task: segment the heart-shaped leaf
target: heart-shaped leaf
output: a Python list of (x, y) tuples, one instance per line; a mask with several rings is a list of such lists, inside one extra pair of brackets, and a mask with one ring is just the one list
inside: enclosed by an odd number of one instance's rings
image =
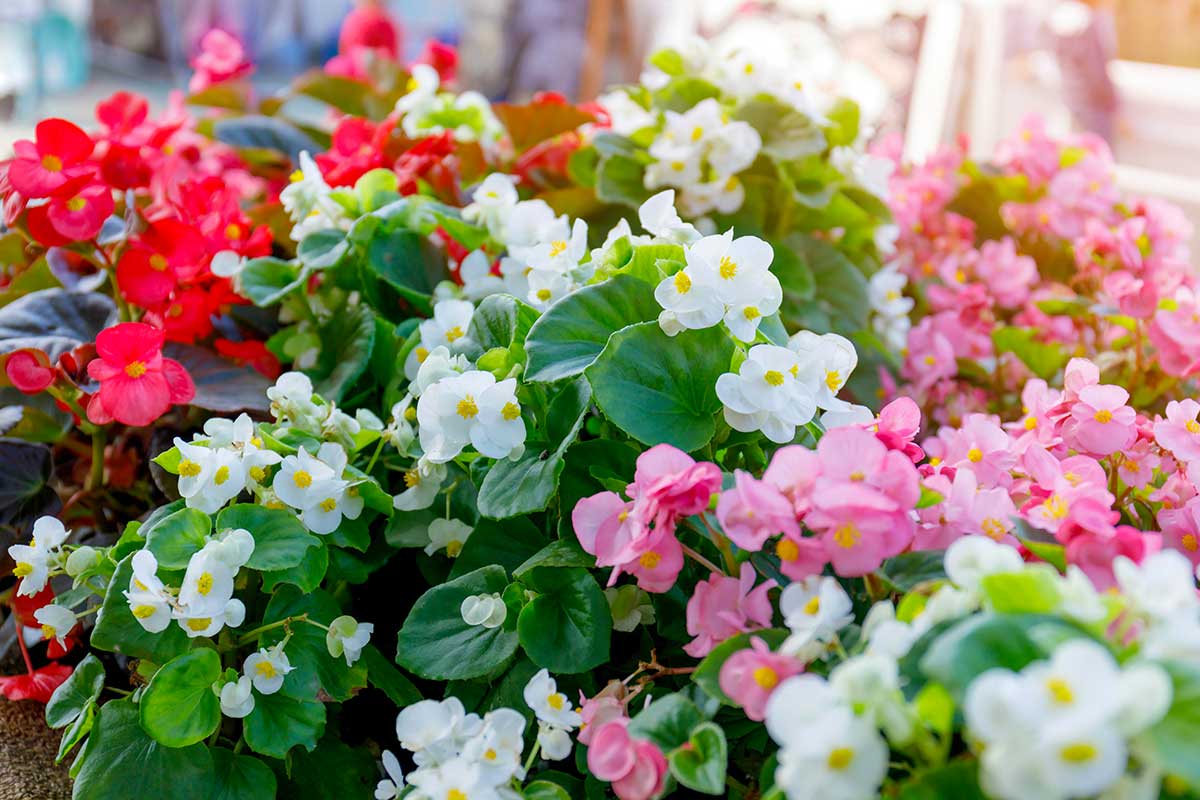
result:
[(170, 747), (184, 747), (201, 741), (214, 732), (221, 721), (220, 702), (212, 687), (221, 675), (220, 658), (215, 649), (199, 648), (174, 659), (157, 671), (139, 701), (140, 718), (143, 729), (159, 742)]
[(668, 761), (671, 772), (683, 786), (704, 794), (719, 795), (724, 794), (727, 765), (727, 743), (723, 729), (714, 722), (705, 721), (693, 729), (686, 743), (668, 754)]

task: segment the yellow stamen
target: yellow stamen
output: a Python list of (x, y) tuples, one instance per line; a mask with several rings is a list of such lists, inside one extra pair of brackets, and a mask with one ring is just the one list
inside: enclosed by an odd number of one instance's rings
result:
[(51, 172), (61, 172), (64, 166), (62, 161), (59, 157), (52, 154), (47, 154), (41, 160), (41, 164), (44, 169)]
[(718, 263), (718, 270), (721, 278), (727, 280), (732, 279), (737, 273), (738, 267), (737, 263), (732, 260), (727, 256), (723, 256)]
[(776, 370), (767, 370), (763, 376), (765, 382), (769, 385), (775, 387), (781, 386), (784, 382), (784, 374)]
[(468, 419), (475, 417), (478, 413), (478, 407), (472, 395), (468, 394), (457, 403), (456, 412), (461, 418)]
[(820, 600), (819, 595), (813, 595), (803, 607), (803, 611), (810, 616), (814, 616), (820, 612)]
[(322, 510), (328, 513), (334, 511), (337, 507), (337, 502), (335, 498), (328, 497), (321, 501), (319, 505)]
[(1060, 751), (1060, 757), (1065, 761), (1076, 764), (1088, 762), (1094, 760), (1098, 753), (1096, 748), (1092, 745), (1087, 743), (1076, 743), (1063, 747)]
[(143, 376), (147, 371), (146, 365), (140, 361), (133, 361), (125, 366), (124, 370), (127, 375), (131, 378), (137, 379)]
[(211, 618), (194, 618), (187, 620), (186, 625), (189, 629), (195, 632), (203, 631), (210, 626), (212, 622)]
[(846, 769), (851, 763), (854, 757), (854, 750), (847, 747), (840, 747), (830, 751), (827, 761), (829, 768), (838, 771)]
[(207, 596), (212, 591), (214, 579), (210, 572), (204, 572), (197, 580), (196, 588), (198, 593), (203, 596)]
[(861, 533), (857, 527), (852, 523), (848, 522), (836, 529), (834, 533), (834, 540), (837, 545), (845, 549), (849, 549), (855, 546), (861, 537)]
[(446, 331), (445, 336), (447, 342), (452, 343), (462, 337), (465, 334), (460, 326), (455, 325)]
[(220, 466), (214, 474), (214, 483), (219, 486), (224, 484), (228, 480), (230, 472), (229, 467), (225, 465)]
[(762, 688), (768, 690), (772, 689), (779, 683), (779, 677), (777, 672), (773, 669), (765, 665), (754, 670), (753, 675), (754, 681)]
[(1046, 681), (1046, 688), (1054, 702), (1061, 705), (1068, 705), (1074, 702), (1074, 696), (1069, 684), (1064, 680), (1060, 678), (1051, 678)]
[(502, 418), (507, 421), (513, 421), (517, 419), (521, 416), (521, 408), (514, 402), (508, 402), (502, 409), (501, 414)]
[(309, 487), (313, 481), (311, 474), (304, 470), (296, 470), (293, 475), (293, 483), (299, 488), (304, 489)]
[(1100, 409), (1095, 412), (1094, 416), (1094, 420), (1102, 424), (1106, 424), (1112, 421), (1113, 416), (1111, 411), (1107, 409)]
[(661, 556), (659, 553), (652, 551), (648, 551), (641, 556), (639, 560), (640, 565), (647, 569), (653, 569), (661, 562)]

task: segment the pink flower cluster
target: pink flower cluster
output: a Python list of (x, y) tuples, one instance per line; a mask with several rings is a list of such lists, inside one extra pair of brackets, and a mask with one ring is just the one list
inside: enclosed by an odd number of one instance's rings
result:
[(627, 730), (630, 720), (622, 716), (605, 722), (590, 734), (587, 756), (588, 770), (599, 780), (610, 782), (614, 794), (621, 800), (649, 800), (662, 791), (668, 766), (665, 756), (657, 745), (650, 741), (632, 737)]

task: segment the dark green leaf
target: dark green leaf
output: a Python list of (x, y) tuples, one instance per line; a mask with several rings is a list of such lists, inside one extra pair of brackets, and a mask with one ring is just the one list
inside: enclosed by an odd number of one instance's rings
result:
[(631, 736), (652, 741), (665, 752), (669, 752), (687, 742), (692, 731), (704, 720), (700, 711), (694, 703), (681, 694), (670, 694), (656, 699), (635, 716), (627, 728)]
[(953, 762), (943, 767), (934, 768), (917, 774), (900, 786), (897, 800), (944, 800), (949, 797), (958, 800), (987, 800), (987, 796), (981, 790), (978, 783), (978, 761), (972, 759)]
[(317, 588), (325, 576), (329, 566), (329, 552), (324, 540), (318, 539), (315, 546), (307, 548), (300, 563), (296, 567), (274, 571), (263, 571), (263, 589), (269, 591), (282, 584), (290, 584), (298, 587), (302, 592), (310, 592)]
[(595, 668), (608, 659), (612, 627), (608, 603), (596, 581), (585, 568), (534, 568), (524, 580), (541, 593), (521, 610), (517, 627), (521, 645), (534, 663), (556, 674), (574, 674)]
[(177, 624), (172, 624), (162, 632), (156, 634), (147, 632), (133, 615), (123, 592), (129, 588), (132, 572), (132, 553), (119, 563), (107, 589), (91, 638), (91, 645), (96, 649), (120, 653), (132, 658), (143, 658), (159, 664), (165, 663), (189, 649), (190, 641), (184, 631)]
[(60, 355), (85, 343), (94, 342), (100, 331), (116, 323), (117, 315), (115, 304), (107, 295), (95, 292), (71, 292), (57, 287), (28, 293), (0, 308), (0, 354), (26, 348), (42, 349), (53, 362)]
[(255, 541), (254, 550), (246, 566), (251, 569), (264, 571), (283, 570), (297, 567), (305, 558), (309, 548), (317, 547), (320, 543), (316, 537), (310, 534), (291, 510), (275, 509), (255, 504), (236, 504), (221, 511), (217, 518), (217, 530), (244, 529), (250, 532)]
[(576, 567), (591, 568), (595, 566), (595, 557), (583, 551), (576, 541), (565, 539), (559, 539), (550, 543), (535, 553), (513, 570), (514, 577), (521, 578), (531, 570), (538, 567)]
[(907, 592), (923, 582), (945, 579), (944, 562), (945, 550), (931, 550), (906, 553), (885, 561), (880, 570), (882, 577), (902, 592)]
[(725, 793), (725, 781), (728, 757), (726, 737), (723, 729), (714, 722), (706, 721), (695, 727), (690, 734), (687, 746), (680, 747), (667, 754), (671, 773), (685, 787), (708, 795), (720, 795)]
[[(335, 700), (346, 700), (358, 689), (367, 684), (366, 667), (361, 661), (350, 667), (343, 658), (333, 658), (327, 650), (325, 632), (316, 626), (301, 622), (290, 624), (291, 635), (286, 650), (293, 668), (286, 678), (281, 692), (303, 700), (317, 698), (319, 688)], [(308, 619), (326, 626), (343, 613), (332, 595), (322, 590), (305, 593), (295, 586), (286, 585), (278, 588), (268, 604), (263, 620), (265, 624), (306, 615)], [(286, 634), (282, 627), (262, 634), (262, 645), (268, 646), (283, 639)]]
[(545, 535), (526, 517), (516, 517), (499, 522), (487, 519), (481, 519), (465, 543), (450, 572), (450, 578), (455, 578), (485, 566), (498, 565), (510, 573), (543, 547), (547, 540)]
[(275, 304), (296, 289), (303, 285), (304, 277), (294, 264), (274, 257), (263, 257), (248, 260), (238, 276), (239, 293), (253, 302), (256, 306), (265, 307)]
[(237, 148), (264, 149), (273, 150), (283, 153), (294, 163), (299, 163), (299, 152), (319, 153), (324, 149), (297, 128), (277, 118), (253, 115), (246, 115), (218, 120), (213, 126), (214, 137), (219, 141)]
[(185, 568), (193, 555), (203, 547), (211, 531), (212, 521), (208, 514), (193, 508), (183, 508), (158, 521), (145, 532), (147, 548), (153, 553), (160, 567), (170, 569)]
[(385, 658), (373, 644), (369, 644), (362, 650), (362, 660), (367, 669), (367, 677), (370, 684), (384, 692), (399, 709), (422, 700), (421, 692), (390, 661)]
[(105, 679), (105, 671), (101, 662), (93, 654), (88, 654), (75, 668), (74, 672), (55, 691), (46, 705), (45, 714), (47, 724), (52, 728), (62, 728), (74, 721), (90, 703), (98, 699), (103, 688)]
[(537, 311), (517, 298), (506, 294), (496, 294), (486, 297), (476, 308), (469, 327), (469, 336), (485, 351), (495, 348), (508, 348), (514, 343), (524, 342), (533, 324), (538, 318)]
[(359, 305), (336, 316), (322, 330), (322, 350), (319, 365), (323, 377), (315, 382), (315, 391), (330, 402), (340, 402), (344, 394), (364, 372), (370, 360), (376, 329), (374, 315), (366, 305)]
[(293, 747), (302, 746), (309, 750), (313, 750), (324, 730), (326, 719), (325, 705), (316, 699), (297, 700), (281, 691), (270, 695), (255, 694), (255, 708), (244, 721), (244, 735), (250, 748), (260, 754), (276, 758), (284, 758)]
[(260, 760), (251, 756), (238, 755), (225, 748), (213, 748), (211, 752), (214, 766), (214, 793), (210, 796), (212, 800), (271, 800), (276, 797), (276, 782), (275, 775), (267, 765)]

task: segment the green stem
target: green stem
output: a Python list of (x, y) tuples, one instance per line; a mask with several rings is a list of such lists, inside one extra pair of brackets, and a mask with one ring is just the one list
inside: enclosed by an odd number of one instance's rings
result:
[(732, 576), (737, 576), (740, 570), (738, 565), (729, 540), (724, 534), (715, 530), (704, 513), (700, 517), (714, 542), (722, 554), (728, 574)]
[(528, 773), (533, 764), (536, 760), (537, 755), (540, 753), (540, 742), (535, 740), (535, 744), (530, 753), (524, 765), (523, 772)]
[[(239, 647), (257, 639), (263, 633), (282, 627), (289, 626), (292, 622), (308, 621), (308, 616), (306, 612), (305, 614), (285, 618), (276, 622), (260, 626), (240, 636), (235, 642), (235, 646)], [(318, 627), (326, 627), (318, 625)]]
[(370, 474), (383, 448), (385, 440), (381, 435), (374, 450), (374, 451), (364, 471), (365, 473)]
[(719, 567), (702, 555), (687, 545), (681, 545), (684, 554), (690, 557), (698, 563), (713, 573), (720, 574), (723, 572)]
[(104, 428), (98, 428), (92, 435), (92, 463), (86, 487), (89, 491), (98, 489), (103, 482), (104, 459), (104, 452), (106, 441), (106, 436)]

